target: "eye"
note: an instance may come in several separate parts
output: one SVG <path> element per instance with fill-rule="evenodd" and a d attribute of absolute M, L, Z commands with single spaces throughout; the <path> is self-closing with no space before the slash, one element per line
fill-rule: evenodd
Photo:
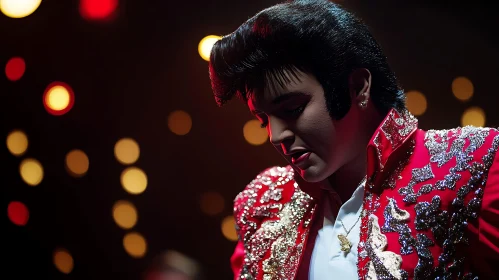
<path fill-rule="evenodd" d="M 288 116 L 292 117 L 296 117 L 300 115 L 304 110 L 306 106 L 306 104 L 299 106 L 295 108 L 287 110 L 284 110 L 284 113 Z"/>

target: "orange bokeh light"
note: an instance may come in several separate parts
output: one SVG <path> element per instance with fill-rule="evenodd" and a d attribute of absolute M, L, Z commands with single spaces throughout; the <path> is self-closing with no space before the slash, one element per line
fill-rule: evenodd
<path fill-rule="evenodd" d="M 65 114 L 71 110 L 74 104 L 74 92 L 68 84 L 61 82 L 54 82 L 48 85 L 43 95 L 43 102 L 44 106 L 48 113 L 52 114 L 57 116 Z"/>

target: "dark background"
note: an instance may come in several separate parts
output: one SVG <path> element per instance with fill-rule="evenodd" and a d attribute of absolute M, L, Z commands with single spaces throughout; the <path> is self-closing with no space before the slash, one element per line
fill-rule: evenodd
<path fill-rule="evenodd" d="M 235 243 L 225 239 L 220 230 L 221 220 L 232 212 L 232 199 L 260 171 L 268 166 L 285 163 L 270 145 L 250 146 L 243 137 L 242 126 L 252 117 L 238 100 L 218 109 L 211 94 L 206 62 L 198 54 L 197 45 L 204 36 L 229 34 L 242 22 L 260 10 L 278 2 L 269 0 L 160 1 L 121 0 L 114 20 L 106 23 L 89 22 L 80 16 L 77 1 L 44 0 L 35 13 L 23 19 L 12 19 L 0 14 L 0 66 L 14 56 L 24 57 L 28 68 L 20 81 L 10 82 L 2 71 L 0 78 L 0 134 L 3 144 L 10 130 L 21 129 L 27 133 L 30 145 L 26 156 L 37 158 L 46 170 L 41 185 L 29 187 L 21 179 L 18 170 L 21 159 L 10 154 L 4 144 L 0 145 L 0 218 L 1 242 L 0 279 L 137 279 L 156 254 L 168 249 L 179 250 L 202 263 L 206 279 L 232 279 L 229 262 Z M 421 128 L 452 128 L 460 125 L 461 113 L 470 106 L 480 106 L 487 114 L 486 126 L 499 126 L 497 79 L 499 60 L 498 18 L 494 9 L 484 1 L 448 2 L 428 1 L 350 1 L 340 2 L 365 20 L 384 49 L 404 88 L 423 92 L 428 100 L 428 110 L 419 119 Z M 115 160 L 113 152 L 114 143 L 124 137 L 132 137 L 140 144 L 141 154 L 136 165 L 147 173 L 149 181 L 147 191 L 137 196 L 126 193 L 120 185 L 119 177 L 124 167 Z M 126 231 L 117 227 L 111 215 L 111 206 L 119 199 L 131 200 L 138 209 L 139 221 L 134 229 L 144 235 L 148 243 L 148 254 L 139 260 L 131 257 L 123 250 L 122 239 Z M 52 116 L 44 110 L 41 100 L 46 86 L 53 81 L 64 81 L 74 89 L 76 100 L 73 110 L 63 116 Z M 69 176 L 63 167 L 66 152 L 76 148 L 84 150 L 91 160 L 88 175 L 77 179 Z M 183 137 L 168 131 L 167 120 L 168 113 L 178 109 L 188 112 L 194 121 L 191 132 Z M 225 200 L 224 212 L 214 217 L 204 215 L 199 206 L 200 195 L 206 191 L 220 192 Z M 23 201 L 30 208 L 30 220 L 24 228 L 12 224 L 6 215 L 7 204 L 13 200 Z M 469 102 L 461 102 L 452 96 L 451 83 L 456 76 L 466 76 L 474 83 L 475 94 Z M 70 275 L 61 274 L 52 263 L 52 254 L 56 247 L 68 248 L 76 262 Z"/>

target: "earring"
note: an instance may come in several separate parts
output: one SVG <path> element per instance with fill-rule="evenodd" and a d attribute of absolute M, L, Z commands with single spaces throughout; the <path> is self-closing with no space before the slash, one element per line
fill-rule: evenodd
<path fill-rule="evenodd" d="M 365 100 L 361 102 L 360 101 L 359 106 L 364 109 L 367 107 L 367 100 Z"/>

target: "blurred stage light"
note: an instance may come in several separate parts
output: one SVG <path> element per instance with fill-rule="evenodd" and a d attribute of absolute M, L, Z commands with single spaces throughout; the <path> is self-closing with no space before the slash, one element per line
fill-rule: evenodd
<path fill-rule="evenodd" d="M 70 274 L 74 267 L 74 261 L 70 253 L 65 249 L 60 248 L 55 250 L 53 256 L 53 260 L 54 264 L 59 271 L 65 274 Z"/>
<path fill-rule="evenodd" d="M 43 101 L 45 109 L 51 114 L 57 116 L 62 115 L 70 111 L 74 104 L 74 94 L 72 89 L 66 83 L 60 82 L 52 82 L 46 89 L 43 96 Z"/>
<path fill-rule="evenodd" d="M 73 150 L 66 155 L 66 159 L 65 161 L 67 170 L 70 175 L 74 177 L 81 177 L 85 175 L 88 171 L 89 167 L 89 160 L 88 156 L 82 151 L 80 150 Z"/>
<path fill-rule="evenodd" d="M 473 95 L 474 91 L 474 87 L 473 84 L 468 78 L 464 77 L 458 77 L 453 80 L 452 85 L 452 91 L 455 97 L 459 100 L 463 101 L 467 101 L 471 99 Z"/>
<path fill-rule="evenodd" d="M 180 135 L 185 135 L 189 133 L 192 127 L 192 120 L 190 116 L 187 112 L 179 110 L 172 112 L 168 117 L 168 126 L 171 131 L 175 134 Z"/>
<path fill-rule="evenodd" d="M 222 228 L 222 232 L 225 237 L 226 238 L 231 241 L 237 241 L 238 239 L 237 233 L 235 229 L 235 221 L 233 216 L 231 215 L 223 219 L 221 227 Z"/>
<path fill-rule="evenodd" d="M 408 109 L 412 114 L 416 116 L 420 116 L 424 114 L 427 108 L 427 101 L 425 97 L 421 92 L 417 91 L 410 91 L 406 93 L 406 105 Z"/>
<path fill-rule="evenodd" d="M 79 7 L 81 16 L 85 19 L 90 20 L 105 20 L 110 18 L 114 13 L 117 8 L 118 4 L 118 0 L 80 0 L 80 5 Z"/>
<path fill-rule="evenodd" d="M 26 183 L 31 186 L 36 186 L 42 182 L 44 174 L 43 168 L 41 164 L 38 160 L 31 158 L 27 158 L 22 161 L 20 165 L 20 172 L 21 176 L 25 183 Z"/>
<path fill-rule="evenodd" d="M 261 128 L 261 123 L 257 120 L 250 120 L 244 125 L 243 130 L 243 134 L 246 141 L 252 145 L 261 145 L 265 143 L 268 139 L 268 133 L 266 128 Z"/>
<path fill-rule="evenodd" d="M 203 38 L 198 45 L 198 51 L 200 55 L 204 60 L 209 61 L 210 57 L 211 50 L 213 46 L 216 42 L 222 38 L 221 36 L 211 35 L 210 35 Z"/>
<path fill-rule="evenodd" d="M 201 210 L 206 214 L 212 216 L 219 214 L 223 211 L 224 207 L 224 200 L 221 194 L 214 192 L 207 192 L 203 194 L 202 193 L 200 204 Z"/>
<path fill-rule="evenodd" d="M 0 0 L 0 10 L 7 16 L 13 18 L 22 18 L 27 16 L 31 14 L 40 6 L 41 0 Z"/>
<path fill-rule="evenodd" d="M 7 138 L 6 142 L 8 150 L 15 156 L 21 156 L 27 151 L 28 145 L 28 140 L 26 135 L 23 131 L 19 130 L 15 130 L 11 132 L 10 132 Z"/>
<path fill-rule="evenodd" d="M 136 232 L 133 232 L 131 233 L 126 234 L 123 240 L 123 245 L 125 249 L 126 252 L 131 256 L 135 258 L 139 258 L 144 257 L 147 251 L 147 243 L 144 237 L 140 234 Z"/>
<path fill-rule="evenodd" d="M 138 159 L 140 155 L 140 149 L 138 143 L 134 140 L 130 138 L 123 138 L 116 143 L 114 148 L 114 152 L 115 156 L 118 161 L 119 162 L 126 165 L 135 163 Z"/>
<path fill-rule="evenodd" d="M 7 63 L 5 68 L 5 72 L 7 77 L 10 81 L 18 81 L 24 75 L 26 67 L 25 62 L 21 57 L 12 57 Z"/>
<path fill-rule="evenodd" d="M 147 187 L 148 180 L 146 174 L 140 169 L 136 167 L 129 167 L 122 172 L 121 177 L 121 183 L 123 187 L 128 193 L 133 194 L 140 194 L 144 192 Z"/>
<path fill-rule="evenodd" d="M 7 211 L 8 215 L 8 217 L 13 224 L 20 226 L 25 226 L 27 223 L 29 219 L 29 211 L 27 207 L 21 202 L 17 201 L 13 201 L 9 203 Z"/>
<path fill-rule="evenodd" d="M 469 107 L 463 114 L 461 120 L 461 125 L 464 126 L 470 125 L 474 126 L 481 127 L 485 126 L 486 119 L 484 110 L 478 107 Z"/>
<path fill-rule="evenodd" d="M 134 227 L 137 223 L 138 217 L 137 211 L 135 207 L 131 202 L 120 200 L 115 203 L 113 207 L 112 214 L 114 220 L 118 226 L 124 229 L 130 229 Z"/>

